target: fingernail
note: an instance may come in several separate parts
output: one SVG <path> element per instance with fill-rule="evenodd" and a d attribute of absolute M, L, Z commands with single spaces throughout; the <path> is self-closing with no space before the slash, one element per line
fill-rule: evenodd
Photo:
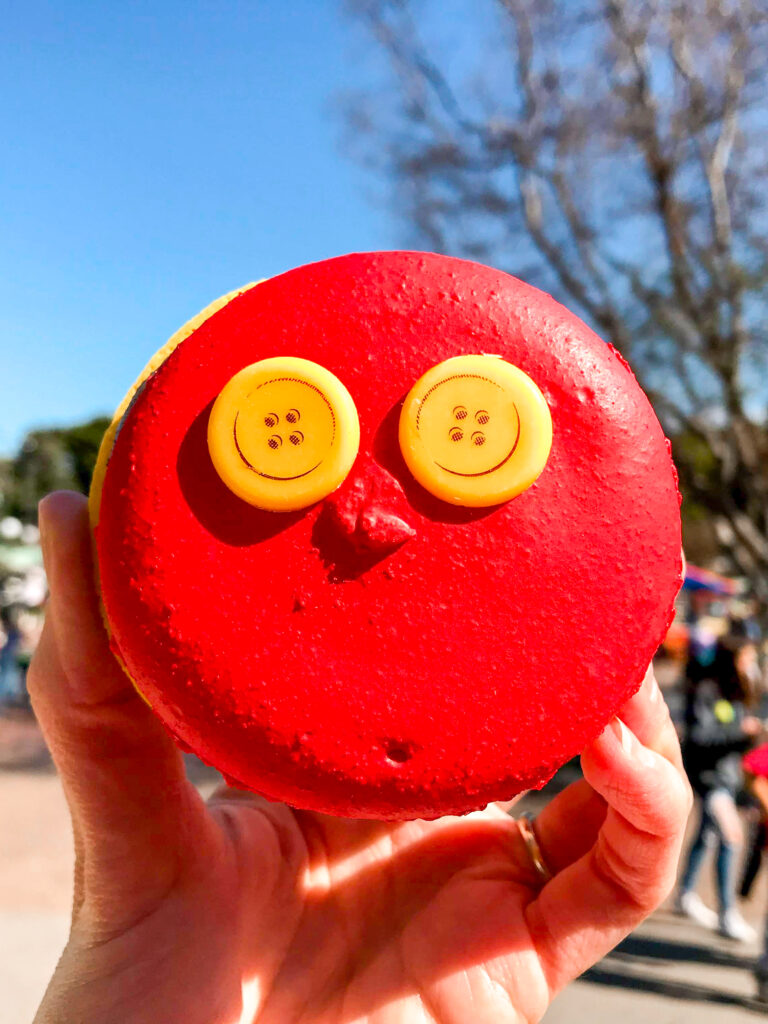
<path fill-rule="evenodd" d="M 648 698 L 649 702 L 655 704 L 661 699 L 661 693 L 654 671 L 652 664 L 648 670 L 644 678 L 643 688 Z"/>
<path fill-rule="evenodd" d="M 623 722 L 619 718 L 615 718 L 611 724 L 624 752 L 630 757 L 633 753 L 633 737 L 629 730 Z"/>
<path fill-rule="evenodd" d="M 615 718 L 611 724 L 625 754 L 635 760 L 646 766 L 650 767 L 655 764 L 654 754 L 641 744 L 621 719 Z"/>

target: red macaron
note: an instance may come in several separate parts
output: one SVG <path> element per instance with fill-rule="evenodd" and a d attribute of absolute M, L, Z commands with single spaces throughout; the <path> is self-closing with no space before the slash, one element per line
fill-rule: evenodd
<path fill-rule="evenodd" d="M 636 689 L 671 620 L 681 574 L 679 496 L 668 444 L 647 399 L 623 359 L 553 298 L 500 271 L 473 263 L 425 253 L 387 252 L 344 256 L 294 270 L 237 293 L 171 347 L 136 391 L 103 449 L 92 501 L 101 595 L 115 651 L 135 684 L 178 741 L 239 785 L 296 806 L 344 816 L 395 819 L 462 813 L 541 784 L 596 736 Z M 301 510 L 267 512 L 233 493 L 215 467 L 207 444 L 210 413 L 223 388 L 244 368 L 276 356 L 308 360 L 335 375 L 354 401 L 361 435 L 357 457 L 337 490 Z M 522 371 L 538 387 L 551 416 L 551 447 L 540 475 L 517 496 L 474 508 L 439 498 L 414 478 L 397 433 L 404 399 L 431 367 L 470 354 L 493 354 Z"/>

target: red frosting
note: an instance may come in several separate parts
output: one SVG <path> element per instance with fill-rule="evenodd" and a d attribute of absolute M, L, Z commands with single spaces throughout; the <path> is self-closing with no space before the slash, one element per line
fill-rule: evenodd
<path fill-rule="evenodd" d="M 542 783 L 593 739 L 635 690 L 670 621 L 681 572 L 679 506 L 674 469 L 660 425 L 626 364 L 578 319 L 544 293 L 492 268 L 435 255 L 395 252 L 352 255 L 300 268 L 261 284 L 228 303 L 180 345 L 146 383 L 124 419 L 108 465 L 97 532 L 102 593 L 116 648 L 138 686 L 178 740 L 240 784 L 295 805 L 342 815 L 399 818 L 461 813 Z M 359 458 L 339 492 L 305 511 L 281 514 L 257 510 L 234 496 L 217 477 L 207 453 L 206 428 L 212 402 L 229 379 L 246 365 L 275 355 L 298 356 L 321 364 L 342 380 L 354 399 L 362 427 Z M 421 374 L 446 358 L 467 353 L 495 353 L 524 370 L 542 390 L 553 416 L 554 440 L 547 466 L 531 489 L 492 509 L 464 509 L 433 498 L 410 476 L 399 451 L 397 431 L 401 401 Z"/>

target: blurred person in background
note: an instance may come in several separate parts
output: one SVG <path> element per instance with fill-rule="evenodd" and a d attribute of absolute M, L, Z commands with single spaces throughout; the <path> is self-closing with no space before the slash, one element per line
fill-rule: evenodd
<path fill-rule="evenodd" d="M 744 758 L 743 767 L 747 777 L 748 789 L 758 804 L 762 818 L 754 848 L 745 871 L 745 877 L 742 883 L 742 895 L 748 895 L 757 872 L 767 838 L 766 823 L 768 819 L 768 742 L 749 752 Z M 766 915 L 762 954 L 755 966 L 755 972 L 758 990 L 758 998 L 763 1002 L 768 1002 L 768 915 Z"/>
<path fill-rule="evenodd" d="M 686 671 L 685 735 L 683 745 L 683 760 L 691 784 L 701 803 L 701 816 L 697 832 L 688 854 L 676 900 L 678 911 L 705 927 L 719 930 L 720 934 L 736 941 L 748 942 L 756 940 L 756 934 L 743 918 L 736 906 L 734 872 L 736 854 L 743 844 L 743 834 L 736 801 L 744 782 L 741 760 L 743 755 L 763 729 L 763 723 L 751 712 L 757 701 L 754 666 L 757 662 L 757 649 L 740 622 L 733 622 L 725 636 L 718 640 L 711 663 L 703 666 L 698 659 L 690 659 Z M 717 847 L 715 866 L 718 913 L 707 907 L 694 890 L 708 848 Z"/>
<path fill-rule="evenodd" d="M 713 663 L 717 646 L 717 635 L 712 628 L 710 619 L 702 614 L 692 617 L 689 627 L 688 668 L 690 672 L 693 668 L 693 663 L 702 670 L 710 667 Z"/>
<path fill-rule="evenodd" d="M 0 705 L 16 703 L 20 690 L 20 674 L 18 658 L 22 640 L 22 635 L 18 620 L 18 609 L 12 605 L 0 607 L 0 690 Z"/>
<path fill-rule="evenodd" d="M 18 627 L 20 635 L 16 658 L 17 670 L 17 683 L 16 704 L 26 709 L 30 709 L 30 702 L 26 682 L 27 671 L 33 655 L 39 641 L 43 626 L 44 617 L 39 610 L 26 607 L 20 610 L 18 617 Z"/>

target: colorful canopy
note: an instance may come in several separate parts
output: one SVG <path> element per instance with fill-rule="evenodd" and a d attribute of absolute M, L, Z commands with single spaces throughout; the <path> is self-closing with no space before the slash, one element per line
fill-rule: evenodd
<path fill-rule="evenodd" d="M 687 563 L 686 573 L 683 585 L 683 589 L 694 591 L 699 590 L 707 590 L 713 593 L 726 596 L 734 596 L 739 592 L 740 587 L 737 581 L 708 570 Z"/>

